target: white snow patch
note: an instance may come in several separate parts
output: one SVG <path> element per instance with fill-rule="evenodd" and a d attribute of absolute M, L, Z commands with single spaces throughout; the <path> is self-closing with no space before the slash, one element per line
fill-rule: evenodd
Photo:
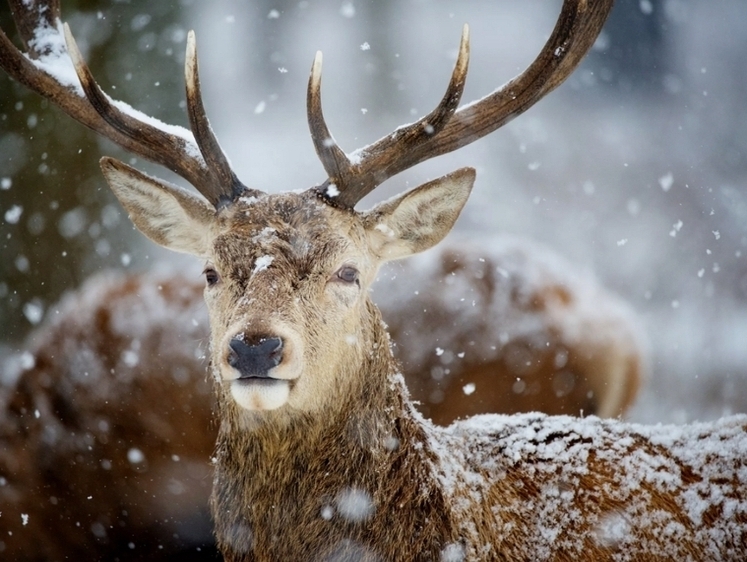
<path fill-rule="evenodd" d="M 269 255 L 259 256 L 255 262 L 255 265 L 252 274 L 255 274 L 261 271 L 265 270 L 270 266 L 273 261 L 274 257 Z"/>
<path fill-rule="evenodd" d="M 32 64 L 43 72 L 48 74 L 61 85 L 74 90 L 77 95 L 85 97 L 71 59 L 68 55 L 61 22 L 59 28 L 44 26 L 36 28 L 34 37 L 30 42 L 29 47 L 41 54 L 37 60 L 29 59 Z"/>
<path fill-rule="evenodd" d="M 127 453 L 127 457 L 128 461 L 132 464 L 137 464 L 142 463 L 145 459 L 144 453 L 140 449 L 136 448 L 130 448 Z"/>
<path fill-rule="evenodd" d="M 29 351 L 25 351 L 20 355 L 19 362 L 21 368 L 25 370 L 29 370 L 35 366 L 35 358 L 33 354 Z"/>
<path fill-rule="evenodd" d="M 348 18 L 353 18 L 356 13 L 355 5 L 351 2 L 344 2 L 340 9 L 340 13 L 343 17 Z"/>
<path fill-rule="evenodd" d="M 320 515 L 321 515 L 322 519 L 323 519 L 327 521 L 331 520 L 334 514 L 334 508 L 331 506 L 327 505 L 322 507 Z"/>
<path fill-rule="evenodd" d="M 331 184 L 327 187 L 326 191 L 326 195 L 331 198 L 338 196 L 340 192 L 338 188 L 335 184 Z"/>
<path fill-rule="evenodd" d="M 375 226 L 375 230 L 380 232 L 389 238 L 394 238 L 395 234 L 393 230 L 387 225 L 383 223 L 380 223 Z"/>
<path fill-rule="evenodd" d="M 465 395 L 470 395 L 474 393 L 476 388 L 476 387 L 475 383 L 469 383 L 465 385 L 464 385 L 462 389 Z"/>
<path fill-rule="evenodd" d="M 611 513 L 606 514 L 600 518 L 600 520 L 592 532 L 592 536 L 596 543 L 606 548 L 614 548 L 629 536 L 631 526 L 627 519 L 623 513 L 616 511 Z"/>
<path fill-rule="evenodd" d="M 17 224 L 19 221 L 23 211 L 23 207 L 17 204 L 12 206 L 5 212 L 4 217 L 5 222 L 9 224 Z"/>
<path fill-rule="evenodd" d="M 658 179 L 659 183 L 663 191 L 667 192 L 671 189 L 674 180 L 672 172 L 669 172 L 663 176 Z"/>
<path fill-rule="evenodd" d="M 343 490 L 338 495 L 336 499 L 337 509 L 341 517 L 352 522 L 360 522 L 369 519 L 373 514 L 375 509 L 373 504 L 371 495 L 367 492 L 358 488 L 351 487 Z"/>
<path fill-rule="evenodd" d="M 33 300 L 32 301 L 25 303 L 22 310 L 24 315 L 29 322 L 34 325 L 38 324 L 42 320 L 44 313 L 44 308 L 40 301 Z"/>
<path fill-rule="evenodd" d="M 443 548 L 440 554 L 440 562 L 462 562 L 466 559 L 466 554 L 464 548 L 461 544 L 452 543 Z"/>

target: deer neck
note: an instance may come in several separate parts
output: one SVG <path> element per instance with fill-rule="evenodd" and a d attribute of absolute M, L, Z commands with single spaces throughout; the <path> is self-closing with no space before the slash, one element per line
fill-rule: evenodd
<path fill-rule="evenodd" d="M 421 420 L 409 402 L 406 388 L 391 353 L 387 335 L 377 310 L 370 318 L 368 349 L 360 366 L 365 374 L 341 408 L 318 415 L 299 416 L 288 422 L 264 424 L 242 432 L 239 414 L 224 405 L 216 453 L 216 471 L 212 502 L 216 523 L 216 535 L 227 560 L 323 559 L 341 554 L 359 559 L 395 559 L 402 544 L 385 544 L 393 520 L 401 521 L 402 528 L 412 527 L 413 547 L 421 550 L 425 559 L 436 559 L 449 533 L 450 526 L 435 478 L 424 466 L 430 466 L 426 434 Z M 404 515 L 398 505 L 423 505 L 425 498 L 429 506 L 415 514 Z M 423 495 L 420 502 L 404 498 Z M 412 560 L 420 560 L 420 554 L 413 555 Z"/>

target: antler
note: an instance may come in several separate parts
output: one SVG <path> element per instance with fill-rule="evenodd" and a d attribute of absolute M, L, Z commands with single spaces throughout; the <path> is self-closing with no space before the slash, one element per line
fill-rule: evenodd
<path fill-rule="evenodd" d="M 316 151 L 329 178 L 316 189 L 333 205 L 351 209 L 366 195 L 390 177 L 428 159 L 460 148 L 494 131 L 526 110 L 559 85 L 570 75 L 593 44 L 609 14 L 614 0 L 564 0 L 560 16 L 550 37 L 537 57 L 525 71 L 486 97 L 455 110 L 463 90 L 469 56 L 468 29 L 464 27 L 458 58 L 446 94 L 435 110 L 415 123 L 400 128 L 348 156 L 335 142 L 325 123 L 321 107 L 321 54 L 317 53 L 310 76 L 307 99 L 308 121 Z M 334 185 L 337 189 L 330 192 L 329 185 Z"/>
<path fill-rule="evenodd" d="M 25 0 L 9 0 L 11 11 L 28 55 L 21 53 L 0 29 L 0 65 L 11 77 L 55 103 L 70 116 L 129 151 L 168 168 L 188 181 L 216 207 L 223 202 L 231 200 L 247 190 L 234 174 L 209 125 L 201 98 L 194 33 L 188 35 L 185 71 L 187 86 L 187 106 L 192 131 L 160 122 L 134 110 L 125 104 L 111 99 L 99 87 L 83 60 L 68 27 L 60 24 L 59 0 L 36 3 Z M 70 60 L 75 71 L 71 73 Z"/>

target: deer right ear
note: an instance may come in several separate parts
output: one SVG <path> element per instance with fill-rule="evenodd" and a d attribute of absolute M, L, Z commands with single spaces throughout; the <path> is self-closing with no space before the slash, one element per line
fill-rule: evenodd
<path fill-rule="evenodd" d="M 427 183 L 378 205 L 364 215 L 372 250 L 384 261 L 402 258 L 426 250 L 441 241 L 453 227 L 471 192 L 475 178 L 475 170 L 471 168 L 462 168 L 452 173 Z"/>
<path fill-rule="evenodd" d="M 113 158 L 103 157 L 100 162 L 103 173 L 114 194 L 128 213 L 130 218 L 138 230 L 154 242 L 175 251 L 187 253 L 201 257 L 207 257 L 210 247 L 210 229 L 215 220 L 215 209 L 203 199 L 179 187 L 147 175 Z"/>

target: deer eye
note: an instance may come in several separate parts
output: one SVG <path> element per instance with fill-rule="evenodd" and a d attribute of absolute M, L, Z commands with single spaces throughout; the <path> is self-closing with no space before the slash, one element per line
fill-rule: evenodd
<path fill-rule="evenodd" d="M 206 281 L 208 286 L 212 286 L 216 284 L 220 280 L 220 276 L 214 268 L 210 267 L 206 267 L 203 273 L 205 275 Z"/>
<path fill-rule="evenodd" d="M 357 269 L 351 266 L 343 266 L 335 274 L 336 278 L 343 282 L 350 284 L 355 283 L 359 285 L 359 273 Z"/>

